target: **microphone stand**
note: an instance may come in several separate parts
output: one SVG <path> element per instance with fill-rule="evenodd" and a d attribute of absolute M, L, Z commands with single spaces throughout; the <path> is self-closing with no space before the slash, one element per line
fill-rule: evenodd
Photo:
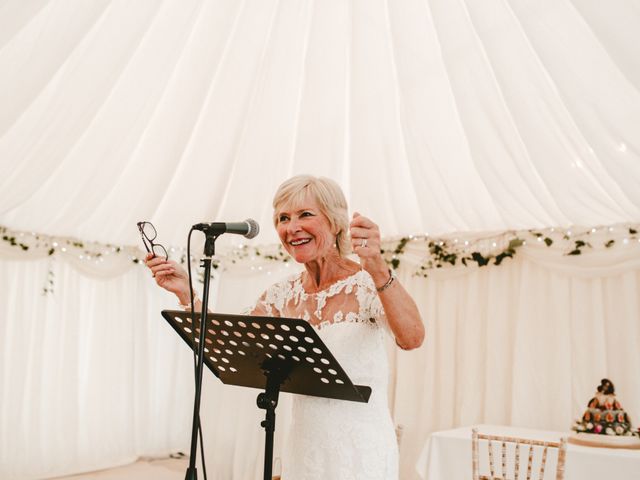
<path fill-rule="evenodd" d="M 215 253 L 215 241 L 220 234 L 213 231 L 213 229 L 202 229 L 205 235 L 204 258 L 201 259 L 201 267 L 204 267 L 204 281 L 201 318 L 197 358 L 195 392 L 192 426 L 192 431 L 189 466 L 186 472 L 185 480 L 197 480 L 197 472 L 196 465 L 200 402 L 202 390 L 202 381 L 204 361 L 204 356 L 205 334 L 207 322 L 208 304 L 210 277 L 212 258 Z"/>

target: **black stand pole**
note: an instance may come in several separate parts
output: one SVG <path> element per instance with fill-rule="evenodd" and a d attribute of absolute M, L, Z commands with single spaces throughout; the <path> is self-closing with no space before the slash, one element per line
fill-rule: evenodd
<path fill-rule="evenodd" d="M 204 251 L 204 257 L 201 266 L 204 267 L 204 281 L 199 339 L 197 358 L 195 392 L 194 406 L 192 424 L 192 431 L 189 466 L 186 472 L 185 480 L 197 480 L 196 457 L 197 459 L 197 444 L 199 424 L 199 414 L 202 386 L 202 381 L 204 361 L 204 354 L 205 336 L 208 308 L 208 304 L 210 277 L 212 258 L 215 253 L 215 241 L 218 235 L 211 234 L 205 230 L 204 232 L 206 236 Z"/>
<path fill-rule="evenodd" d="M 270 375 L 267 380 L 267 384 L 265 392 L 260 393 L 257 398 L 257 404 L 260 409 L 266 410 L 265 416 L 265 420 L 261 422 L 261 426 L 265 428 L 265 443 L 264 466 L 264 480 L 272 480 L 272 465 L 273 457 L 274 435 L 276 419 L 275 410 L 277 406 L 281 380 Z"/>

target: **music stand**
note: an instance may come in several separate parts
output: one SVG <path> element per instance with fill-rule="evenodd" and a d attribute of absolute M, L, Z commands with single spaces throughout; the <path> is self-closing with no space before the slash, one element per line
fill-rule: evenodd
<path fill-rule="evenodd" d="M 264 480 L 272 480 L 273 438 L 275 427 L 275 410 L 277 406 L 279 392 L 284 392 L 367 403 L 371 394 L 371 387 L 354 385 L 312 326 L 304 320 L 281 318 L 209 313 L 207 317 L 207 326 L 204 338 L 204 364 L 225 384 L 262 389 L 257 398 L 258 407 L 265 410 L 265 420 L 260 423 L 265 430 Z M 186 343 L 197 353 L 200 333 L 200 313 L 195 314 L 195 324 L 192 324 L 192 312 L 164 310 L 162 315 Z"/>

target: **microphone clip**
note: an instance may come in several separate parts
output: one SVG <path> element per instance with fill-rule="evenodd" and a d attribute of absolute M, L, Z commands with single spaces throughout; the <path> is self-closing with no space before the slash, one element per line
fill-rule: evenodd
<path fill-rule="evenodd" d="M 215 222 L 213 223 L 200 223 L 193 225 L 193 229 L 198 231 L 202 231 L 206 236 L 212 235 L 219 236 L 227 231 L 225 222 Z"/>

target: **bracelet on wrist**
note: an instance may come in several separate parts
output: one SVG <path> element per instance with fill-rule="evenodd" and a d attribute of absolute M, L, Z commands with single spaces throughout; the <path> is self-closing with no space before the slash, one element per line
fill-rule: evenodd
<path fill-rule="evenodd" d="M 376 287 L 377 292 L 380 293 L 387 289 L 392 285 L 396 278 L 395 272 L 390 269 L 388 270 L 389 274 L 389 278 L 386 283 L 379 287 Z"/>
<path fill-rule="evenodd" d="M 187 311 L 191 311 L 191 302 L 184 304 L 179 301 L 178 300 L 178 304 L 183 310 Z M 194 292 L 193 293 L 193 302 L 194 306 L 199 299 L 198 295 Z"/>

